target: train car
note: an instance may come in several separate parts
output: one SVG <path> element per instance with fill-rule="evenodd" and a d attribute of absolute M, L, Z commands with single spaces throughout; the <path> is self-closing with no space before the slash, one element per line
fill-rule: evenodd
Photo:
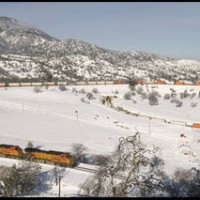
<path fill-rule="evenodd" d="M 173 84 L 178 85 L 185 85 L 184 81 L 177 81 Z"/>
<path fill-rule="evenodd" d="M 45 86 L 55 86 L 58 85 L 54 82 L 47 82 L 46 81 Z"/>
<path fill-rule="evenodd" d="M 114 84 L 126 84 L 126 81 L 124 80 L 116 80 L 115 79 Z"/>
<path fill-rule="evenodd" d="M 96 82 L 94 81 L 89 81 L 88 84 L 91 85 L 96 85 Z"/>
<path fill-rule="evenodd" d="M 0 87 L 5 87 L 7 85 L 4 83 L 0 83 Z"/>
<path fill-rule="evenodd" d="M 56 151 L 48 151 L 42 150 L 35 148 L 27 148 L 25 149 L 24 150 L 26 155 L 30 157 L 28 158 L 32 158 L 37 160 L 41 160 L 45 163 L 57 164 L 62 166 L 73 167 L 76 165 L 75 158 L 74 160 L 73 156 L 68 153 Z"/>
<path fill-rule="evenodd" d="M 152 82 L 148 81 L 149 82 L 145 82 L 145 84 L 150 85 L 154 85 L 156 83 Z"/>
<path fill-rule="evenodd" d="M 23 87 L 32 86 L 32 83 L 30 82 L 21 82 L 20 86 L 21 85 Z"/>
<path fill-rule="evenodd" d="M 22 85 L 19 83 L 9 83 L 9 87 L 18 87 Z"/>
<path fill-rule="evenodd" d="M 166 84 L 166 82 L 162 80 L 158 80 L 154 83 L 157 84 Z"/>
<path fill-rule="evenodd" d="M 200 129 L 200 123 L 193 123 L 192 126 L 192 128 L 196 128 Z"/>
<path fill-rule="evenodd" d="M 200 86 L 200 82 L 196 82 L 195 85 Z"/>
<path fill-rule="evenodd" d="M 23 156 L 23 150 L 18 146 L 4 144 L 0 144 L 0 155 L 1 155 L 5 157 L 17 158 L 15 157 L 19 158 L 22 158 Z"/>
<path fill-rule="evenodd" d="M 106 81 L 105 84 L 108 85 L 113 85 L 114 83 L 114 81 Z"/>
<path fill-rule="evenodd" d="M 105 81 L 100 81 L 96 82 L 97 84 L 98 85 L 105 85 Z"/>
<path fill-rule="evenodd" d="M 86 85 L 86 82 L 77 82 L 77 85 Z"/>
<path fill-rule="evenodd" d="M 57 85 L 67 85 L 67 82 L 57 82 Z"/>
<path fill-rule="evenodd" d="M 136 80 L 137 85 L 138 84 L 142 84 L 141 85 L 145 84 L 145 81 L 143 80 Z"/>
<path fill-rule="evenodd" d="M 32 82 L 32 86 L 42 86 L 42 83 L 40 82 Z"/>

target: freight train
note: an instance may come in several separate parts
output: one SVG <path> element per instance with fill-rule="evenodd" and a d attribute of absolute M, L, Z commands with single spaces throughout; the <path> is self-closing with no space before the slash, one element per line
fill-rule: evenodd
<path fill-rule="evenodd" d="M 114 81 L 91 81 L 83 82 L 85 81 L 77 82 L 46 82 L 18 82 L 12 83 L 6 82 L 0 82 L 0 87 L 22 87 L 39 86 L 50 86 L 69 85 L 105 85 L 122 84 L 128 84 L 128 82 L 123 80 L 118 80 Z"/>
<path fill-rule="evenodd" d="M 4 144 L 0 144 L 0 156 L 2 157 L 19 159 L 23 160 L 27 160 L 44 163 L 57 165 L 67 167 L 75 167 L 77 164 L 75 157 L 73 156 L 69 153 L 57 151 L 53 151 L 51 150 L 49 151 L 43 150 L 36 148 L 32 148 L 28 147 L 23 150 L 21 147 L 17 146 Z"/>
<path fill-rule="evenodd" d="M 87 81 L 71 82 L 67 81 L 61 82 L 54 81 L 56 82 L 9 82 L 0 82 L 0 88 L 13 87 L 23 87 L 40 86 L 46 86 L 44 87 L 53 86 L 58 86 L 63 85 L 67 86 L 80 85 L 106 85 L 125 84 L 129 84 L 129 80 L 116 80 L 112 81 Z M 154 85 L 154 84 L 158 85 L 162 84 L 173 85 L 193 85 L 200 86 L 200 82 L 193 82 L 195 83 L 189 82 L 189 83 L 182 81 L 177 81 L 169 83 L 166 82 L 162 80 L 159 80 L 150 82 L 146 82 L 143 80 L 138 80 L 137 79 L 136 84 L 143 84 L 141 85 L 147 84 Z"/>

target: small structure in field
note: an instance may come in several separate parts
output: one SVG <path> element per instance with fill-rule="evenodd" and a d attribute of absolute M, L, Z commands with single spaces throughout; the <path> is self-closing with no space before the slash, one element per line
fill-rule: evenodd
<path fill-rule="evenodd" d="M 112 99 L 115 98 L 117 98 L 117 96 L 102 96 L 103 100 L 103 104 L 104 104 L 110 107 L 114 104 L 112 104 Z"/>

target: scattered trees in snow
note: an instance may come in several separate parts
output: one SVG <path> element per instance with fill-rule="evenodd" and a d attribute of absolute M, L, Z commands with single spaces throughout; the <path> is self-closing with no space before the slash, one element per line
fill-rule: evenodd
<path fill-rule="evenodd" d="M 183 102 L 177 99 L 173 98 L 173 100 L 172 98 L 170 102 L 173 103 L 177 104 L 176 105 L 176 107 L 182 107 L 183 103 Z"/>
<path fill-rule="evenodd" d="M 115 94 L 119 94 L 119 92 L 120 91 L 116 90 L 112 92 Z"/>
<path fill-rule="evenodd" d="M 77 161 L 82 161 L 83 163 L 86 159 L 85 152 L 87 149 L 83 144 L 75 143 L 71 145 L 73 146 L 72 147 L 71 149 L 72 153 Z"/>
<path fill-rule="evenodd" d="M 137 91 L 138 94 L 140 94 L 144 93 L 144 90 L 142 86 L 138 86 L 136 91 Z"/>
<path fill-rule="evenodd" d="M 172 178 L 167 177 L 162 181 L 163 189 L 164 190 L 165 190 L 169 197 L 199 197 L 200 195 L 199 184 L 200 186 L 200 170 L 196 168 L 192 168 L 191 170 L 177 170 Z"/>
<path fill-rule="evenodd" d="M 60 84 L 58 88 L 59 88 L 60 91 L 65 91 L 66 90 L 66 86 L 62 84 Z"/>
<path fill-rule="evenodd" d="M 158 99 L 156 93 L 155 92 L 151 92 L 149 95 L 149 99 L 148 97 L 149 101 L 149 105 L 158 105 L 159 103 L 158 104 Z"/>
<path fill-rule="evenodd" d="M 127 100 L 131 100 L 131 95 L 132 97 L 131 92 L 128 92 L 124 94 L 124 99 Z"/>
<path fill-rule="evenodd" d="M 36 93 L 38 93 L 42 92 L 41 87 L 36 86 L 36 87 L 33 88 L 33 91 Z"/>
<path fill-rule="evenodd" d="M 170 98 L 170 94 L 166 93 L 163 98 L 166 100 L 169 100 Z"/>
<path fill-rule="evenodd" d="M 189 97 L 190 95 L 187 90 L 184 90 L 184 92 L 182 92 L 179 94 L 181 99 L 183 99 Z"/>
<path fill-rule="evenodd" d="M 11 197 L 15 196 L 19 196 L 30 195 L 35 194 L 37 188 L 38 182 L 38 177 L 40 173 L 41 168 L 39 164 L 33 162 L 21 161 L 20 165 L 19 166 L 13 165 L 12 167 L 5 169 L 5 171 L 2 177 L 1 176 L 1 180 L 3 187 L 3 196 Z"/>
<path fill-rule="evenodd" d="M 90 92 L 86 94 L 86 97 L 90 100 L 95 99 L 94 95 L 92 95 L 94 94 Z"/>
<path fill-rule="evenodd" d="M 79 91 L 75 88 L 72 88 L 72 93 L 73 93 L 77 94 L 78 92 Z"/>
<path fill-rule="evenodd" d="M 86 94 L 86 90 L 83 88 L 79 90 L 79 93 Z"/>
<path fill-rule="evenodd" d="M 196 95 L 197 97 L 197 93 L 193 92 L 190 97 L 192 100 Z"/>
<path fill-rule="evenodd" d="M 134 99 L 133 98 L 133 103 L 136 104 L 138 102 Z"/>
<path fill-rule="evenodd" d="M 144 92 L 140 94 L 141 99 L 143 100 L 148 99 L 148 94 Z"/>
<path fill-rule="evenodd" d="M 178 100 L 176 104 L 176 107 L 182 107 L 183 103 L 183 102 Z"/>
<path fill-rule="evenodd" d="M 97 88 L 93 88 L 92 91 L 94 93 L 99 93 L 98 89 Z"/>
<path fill-rule="evenodd" d="M 86 99 L 82 97 L 81 100 L 81 102 L 85 103 L 90 104 L 90 102 L 86 100 Z"/>
<path fill-rule="evenodd" d="M 197 105 L 197 103 L 193 102 L 191 103 L 191 107 L 196 107 Z"/>
<path fill-rule="evenodd" d="M 137 85 L 137 80 L 135 78 L 129 81 L 129 89 L 133 91 L 135 90 L 135 86 Z"/>

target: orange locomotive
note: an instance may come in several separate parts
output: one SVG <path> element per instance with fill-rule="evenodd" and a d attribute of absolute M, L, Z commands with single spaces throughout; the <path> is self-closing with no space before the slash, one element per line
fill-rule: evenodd
<path fill-rule="evenodd" d="M 71 154 L 63 152 L 57 151 L 48 151 L 42 150 L 35 148 L 25 148 L 24 151 L 18 146 L 4 144 L 0 144 L 0 155 L 4 157 L 22 159 L 31 159 L 31 160 L 40 162 L 54 164 L 62 166 L 71 167 L 75 167 L 76 165 L 76 161 L 74 157 Z"/>
<path fill-rule="evenodd" d="M 0 144 L 0 154 L 6 157 L 8 157 L 17 158 L 15 157 L 22 158 L 23 156 L 23 150 L 18 146 L 9 145 L 5 144 Z"/>
<path fill-rule="evenodd" d="M 35 148 L 28 148 L 24 149 L 25 152 L 27 157 L 40 161 L 44 161 L 42 162 L 47 163 L 55 164 L 68 167 L 74 167 L 76 164 L 75 160 L 72 155 L 71 155 L 68 153 L 56 151 L 48 151 L 42 150 Z"/>

